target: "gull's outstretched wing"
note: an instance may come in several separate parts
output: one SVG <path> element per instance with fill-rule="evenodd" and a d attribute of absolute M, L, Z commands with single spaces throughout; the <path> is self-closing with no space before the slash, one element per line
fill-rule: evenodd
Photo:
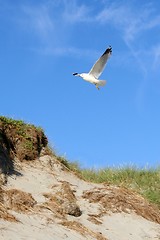
<path fill-rule="evenodd" d="M 90 74 L 94 76 L 94 77 L 98 79 L 102 72 L 106 64 L 106 63 L 112 52 L 112 48 L 110 45 L 103 54 L 96 62 L 91 69 L 89 73 Z"/>

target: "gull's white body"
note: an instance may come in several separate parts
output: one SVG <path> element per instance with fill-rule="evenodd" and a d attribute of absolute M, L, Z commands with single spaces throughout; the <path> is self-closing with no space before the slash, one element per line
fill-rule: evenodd
<path fill-rule="evenodd" d="M 82 73 L 80 74 L 76 74 L 85 80 L 86 81 L 96 85 L 97 87 L 99 86 L 103 86 L 107 83 L 106 82 L 105 80 L 99 80 L 92 75 L 93 74 L 86 73 Z"/>
<path fill-rule="evenodd" d="M 107 83 L 106 82 L 105 80 L 98 80 L 98 79 L 101 74 L 102 73 L 107 61 L 110 56 L 112 52 L 112 48 L 110 47 L 108 48 L 107 48 L 105 52 L 103 54 L 96 62 L 91 69 L 89 73 L 83 73 L 79 74 L 77 73 L 73 73 L 74 76 L 78 76 L 84 79 L 84 80 L 93 84 L 94 83 L 98 90 L 99 88 L 99 86 L 103 86 Z"/>

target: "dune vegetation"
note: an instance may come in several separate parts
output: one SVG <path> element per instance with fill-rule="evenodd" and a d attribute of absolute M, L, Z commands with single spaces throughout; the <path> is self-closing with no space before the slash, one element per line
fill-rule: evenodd
<path fill-rule="evenodd" d="M 160 166 L 153 168 L 145 168 L 141 169 L 134 166 L 128 166 L 112 168 L 107 167 L 102 169 L 85 169 L 80 167 L 79 163 L 73 162 L 68 161 L 65 157 L 57 155 L 54 150 L 50 149 L 48 145 L 48 140 L 42 128 L 29 124 L 27 124 L 20 120 L 16 120 L 2 116 L 0 116 L 0 150 L 1 154 L 0 159 L 0 164 L 1 172 L 6 174 L 14 172 L 14 165 L 13 160 L 15 156 L 20 160 L 31 160 L 37 158 L 40 154 L 43 148 L 43 154 L 50 154 L 54 155 L 57 159 L 62 164 L 67 168 L 73 171 L 80 177 L 86 181 L 97 183 L 104 183 L 113 185 L 120 186 L 131 189 L 139 193 L 144 197 L 149 200 L 149 202 L 156 204 L 160 209 Z"/>
<path fill-rule="evenodd" d="M 160 209 L 160 166 L 154 167 L 156 168 L 138 168 L 134 166 L 132 166 L 112 168 L 109 167 L 100 169 L 85 169 L 80 167 L 78 163 L 74 162 L 70 162 L 65 159 L 64 157 L 58 157 L 59 160 L 69 168 L 73 171 L 74 171 L 82 178 L 87 181 L 93 182 L 96 183 L 103 183 L 121 186 L 124 187 L 131 189 L 139 193 L 144 197 L 150 201 L 150 202 L 156 204 Z"/>

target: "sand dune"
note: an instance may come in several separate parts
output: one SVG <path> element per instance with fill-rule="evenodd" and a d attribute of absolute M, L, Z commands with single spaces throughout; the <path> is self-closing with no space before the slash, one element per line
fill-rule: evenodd
<path fill-rule="evenodd" d="M 126 189 L 103 184 L 95 184 L 84 181 L 70 171 L 53 156 L 45 155 L 33 161 L 25 161 L 21 162 L 17 159 L 15 163 L 15 173 L 7 177 L 6 183 L 1 187 L 0 210 L 0 240 L 7 240 L 13 239 L 20 240 L 41 240 L 45 239 L 50 240 L 58 240 L 62 239 L 79 240 L 91 239 L 106 240 L 156 240 L 160 239 L 160 212 L 152 206 L 140 196 Z"/>

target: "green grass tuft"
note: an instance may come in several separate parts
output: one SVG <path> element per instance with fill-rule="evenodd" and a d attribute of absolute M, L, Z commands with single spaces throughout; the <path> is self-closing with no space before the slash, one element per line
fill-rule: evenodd
<path fill-rule="evenodd" d="M 81 172 L 78 162 L 70 162 L 63 156 L 58 156 L 54 153 L 55 154 L 58 161 L 60 162 L 70 170 L 77 173 L 81 173 Z"/>
<path fill-rule="evenodd" d="M 3 116 L 0 116 L 0 122 L 2 122 L 4 126 L 8 127 L 10 125 L 16 127 L 17 131 L 17 135 L 18 134 L 23 136 L 25 133 L 27 128 L 35 128 L 38 132 L 39 130 L 39 132 L 44 130 L 40 127 L 36 127 L 32 124 L 26 123 L 22 120 L 17 120 Z"/>
<path fill-rule="evenodd" d="M 105 168 L 97 170 L 93 169 L 82 169 L 77 162 L 70 162 L 64 157 L 58 156 L 57 159 L 69 169 L 72 171 L 76 172 L 81 178 L 87 181 L 97 183 L 105 183 L 113 185 L 116 185 L 129 188 L 139 193 L 144 197 L 149 200 L 149 202 L 156 204 L 160 209 L 160 167 L 155 168 L 141 169 L 134 167 L 109 168 Z"/>
<path fill-rule="evenodd" d="M 115 185 L 119 185 L 125 187 L 130 188 L 137 191 L 151 202 L 156 204 L 160 209 L 160 167 L 147 169 L 139 169 L 135 167 L 126 167 L 122 168 L 109 168 L 97 170 L 89 169 L 85 169 L 81 170 L 81 174 L 83 178 L 84 179 L 88 181 L 99 183 L 107 183 Z"/>

